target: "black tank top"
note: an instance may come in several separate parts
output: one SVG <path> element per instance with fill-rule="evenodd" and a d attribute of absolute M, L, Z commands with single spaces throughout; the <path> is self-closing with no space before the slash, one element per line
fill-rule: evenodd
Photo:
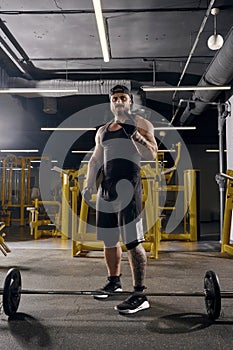
<path fill-rule="evenodd" d="M 141 157 L 133 143 L 129 138 L 125 132 L 123 128 L 115 131 L 109 131 L 109 125 L 113 122 L 108 122 L 101 134 L 100 142 L 103 148 L 104 152 L 104 162 L 103 166 L 104 174 L 103 180 L 109 180 L 130 179 L 128 180 L 134 179 L 140 177 L 140 163 Z"/>

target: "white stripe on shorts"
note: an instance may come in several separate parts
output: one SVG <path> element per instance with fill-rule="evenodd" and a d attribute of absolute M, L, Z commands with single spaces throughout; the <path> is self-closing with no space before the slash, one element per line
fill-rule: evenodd
<path fill-rule="evenodd" d="M 144 237 L 143 228 L 142 217 L 136 224 L 136 228 L 137 240 L 138 242 L 142 242 L 144 241 Z"/>

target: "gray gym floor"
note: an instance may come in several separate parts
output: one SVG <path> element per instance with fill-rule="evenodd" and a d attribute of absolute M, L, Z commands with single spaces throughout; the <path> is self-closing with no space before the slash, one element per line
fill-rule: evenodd
<path fill-rule="evenodd" d="M 1 312 L 0 331 L 0 346 L 1 350 L 34 349 L 83 349 L 87 350 L 150 349 L 195 349 L 228 350 L 233 348 L 233 299 L 223 299 L 221 317 L 213 323 L 207 319 L 204 302 L 204 298 L 172 297 L 150 297 L 151 308 L 130 316 L 123 316 L 114 310 L 114 306 L 122 300 L 124 296 L 118 296 L 105 301 L 98 301 L 89 296 L 22 295 L 17 315 L 8 318 L 5 314 Z M 12 252 L 6 256 L 1 255 L 0 274 L 0 280 L 3 286 L 5 276 L 9 268 L 16 267 L 20 269 L 22 277 L 24 289 L 93 290 L 102 286 L 106 279 L 106 271 L 102 252 L 90 252 L 87 257 L 71 258 L 71 240 L 63 241 L 59 238 L 46 238 L 36 241 L 20 232 L 15 236 L 9 232 L 6 239 Z M 222 290 L 233 290 L 232 271 L 232 257 L 219 252 L 219 242 L 208 239 L 208 229 L 206 239 L 196 243 L 182 242 L 162 242 L 158 260 L 148 259 L 147 277 L 146 282 L 149 292 L 183 291 L 188 292 L 202 291 L 204 275 L 207 270 L 214 270 L 218 275 Z M 124 253 L 122 261 L 122 280 L 124 290 L 131 290 L 131 275 L 126 253 Z M 210 229 L 209 238 L 214 234 Z"/>

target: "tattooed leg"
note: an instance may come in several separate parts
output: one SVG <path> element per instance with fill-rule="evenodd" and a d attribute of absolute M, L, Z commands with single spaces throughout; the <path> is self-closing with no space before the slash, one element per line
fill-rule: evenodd
<path fill-rule="evenodd" d="M 140 244 L 130 250 L 128 250 L 128 257 L 132 273 L 133 285 L 135 288 L 139 287 L 139 289 L 144 286 L 145 275 L 147 259 L 146 253 L 142 245 Z"/>

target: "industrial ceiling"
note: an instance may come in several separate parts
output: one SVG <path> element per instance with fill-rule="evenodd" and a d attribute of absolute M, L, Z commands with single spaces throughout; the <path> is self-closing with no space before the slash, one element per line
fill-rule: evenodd
<path fill-rule="evenodd" d="M 217 132 L 217 119 L 209 117 L 216 112 L 208 102 L 226 102 L 232 91 L 159 91 L 138 93 L 142 86 L 164 87 L 189 86 L 231 86 L 233 77 L 233 0 L 200 1 L 192 0 L 151 0 L 119 1 L 102 0 L 102 9 L 107 34 L 110 62 L 104 62 L 101 50 L 92 0 L 42 0 L 38 2 L 27 0 L 0 0 L 0 50 L 1 88 L 51 88 L 78 87 L 78 93 L 60 93 L 10 94 L 23 109 L 30 111 L 30 119 L 17 120 L 17 115 L 2 120 L 4 129 L 19 129 L 16 139 L 18 147 L 37 146 L 41 153 L 51 133 L 41 131 L 42 126 L 57 127 L 70 116 L 85 108 L 102 103 L 108 103 L 108 88 L 117 81 L 129 84 L 139 103 L 154 111 L 161 116 L 159 123 L 164 118 L 175 126 L 184 125 L 197 125 L 200 131 L 193 136 L 189 136 L 189 142 L 216 142 Z M 214 19 L 217 31 L 224 39 L 224 45 L 218 50 L 211 50 L 207 44 L 207 40 L 214 32 Z M 8 141 L 13 139 L 13 131 L 3 140 L 1 147 L 17 147 Z M 93 135 L 88 133 L 82 147 L 93 147 Z M 209 135 L 204 135 L 202 126 L 207 123 L 213 126 Z M 219 9 L 218 16 L 213 16 L 211 11 L 214 7 Z M 7 95 L 0 94 L 1 102 Z M 152 118 L 156 127 L 157 121 Z"/>

